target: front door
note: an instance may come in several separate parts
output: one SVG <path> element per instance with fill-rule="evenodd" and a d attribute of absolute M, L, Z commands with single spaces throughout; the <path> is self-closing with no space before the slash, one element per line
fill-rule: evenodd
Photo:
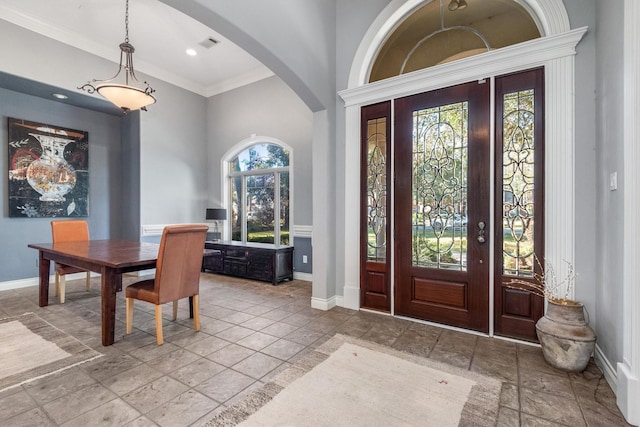
<path fill-rule="evenodd" d="M 490 85 L 487 79 L 399 99 L 395 101 L 394 165 L 395 169 L 394 195 L 395 267 L 395 314 L 486 332 L 489 332 L 489 240 L 491 235 L 490 208 Z"/>

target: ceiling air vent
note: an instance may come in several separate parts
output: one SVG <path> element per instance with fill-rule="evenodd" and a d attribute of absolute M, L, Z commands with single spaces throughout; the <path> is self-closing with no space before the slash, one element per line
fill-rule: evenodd
<path fill-rule="evenodd" d="M 208 38 L 198 43 L 200 45 L 207 49 L 208 49 L 214 46 L 219 43 L 217 40 L 211 37 Z"/>

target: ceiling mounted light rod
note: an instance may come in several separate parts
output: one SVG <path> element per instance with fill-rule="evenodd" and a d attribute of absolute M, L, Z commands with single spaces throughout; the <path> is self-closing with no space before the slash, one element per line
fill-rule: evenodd
<path fill-rule="evenodd" d="M 135 50 L 134 46 L 129 43 L 129 0 L 126 0 L 125 23 L 125 41 L 119 45 L 121 51 L 120 56 L 119 68 L 114 76 L 105 80 L 94 79 L 77 88 L 83 90 L 91 94 L 97 91 L 102 96 L 124 111 L 125 114 L 131 111 L 140 109 L 146 111 L 146 107 L 156 102 L 156 98 L 152 95 L 155 91 L 146 81 L 141 82 L 136 78 L 133 62 L 133 54 Z M 115 83 L 115 80 L 122 71 L 124 67 L 124 84 Z M 136 83 L 141 83 L 145 86 L 141 88 L 132 85 Z"/>
<path fill-rule="evenodd" d="M 406 66 L 410 58 L 424 42 L 436 35 L 447 31 L 456 30 L 468 31 L 477 36 L 483 43 L 487 51 L 491 51 L 491 47 L 486 37 L 481 32 L 474 28 L 467 25 L 445 26 L 444 19 L 444 7 L 443 0 L 440 0 L 440 28 L 434 31 L 418 41 L 406 56 L 401 66 L 399 75 L 403 74 Z M 467 7 L 467 4 L 465 0 L 452 0 L 448 7 L 449 11 L 461 10 Z"/>

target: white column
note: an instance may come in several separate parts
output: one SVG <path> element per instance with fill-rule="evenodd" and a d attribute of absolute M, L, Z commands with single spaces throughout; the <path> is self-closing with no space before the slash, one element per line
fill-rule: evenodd
<path fill-rule="evenodd" d="M 361 109 L 359 105 L 349 105 L 346 109 L 345 169 L 345 196 L 344 203 L 345 207 L 343 220 L 345 225 L 344 240 L 345 267 L 344 280 L 344 298 L 343 303 L 344 307 L 352 309 L 360 309 L 360 285 L 359 281 L 360 265 L 360 176 L 360 113 Z"/>
<path fill-rule="evenodd" d="M 568 262 L 575 266 L 575 160 L 574 73 L 574 56 L 570 55 L 548 61 L 545 68 L 545 199 L 545 260 L 553 266 L 557 276 L 561 281 L 568 273 Z M 568 294 L 569 299 L 574 298 L 575 291 Z M 560 290 L 564 295 L 565 289 Z"/>
<path fill-rule="evenodd" d="M 635 425 L 640 425 L 640 309 L 640 291 L 638 285 L 640 270 L 638 239 L 640 235 L 640 226 L 637 215 L 640 210 L 640 173 L 637 168 L 640 163 L 640 129 L 638 125 L 640 114 L 640 85 L 637 79 L 640 72 L 640 26 L 636 25 L 640 17 L 640 6 L 636 0 L 625 0 L 624 5 L 624 119 L 624 139 L 623 143 L 624 161 L 624 177 L 623 181 L 624 201 L 623 280 L 623 360 L 617 364 L 617 404 L 628 422 Z"/>
<path fill-rule="evenodd" d="M 330 196 L 334 184 L 331 175 L 332 168 L 330 155 L 328 115 L 326 110 L 314 113 L 314 129 L 312 153 L 313 161 L 313 194 L 312 198 L 313 210 L 313 235 L 312 239 L 313 253 L 313 274 L 311 307 L 328 311 L 336 305 L 335 288 L 335 274 L 331 273 L 331 268 L 335 268 L 335 263 L 331 249 L 331 237 L 333 233 L 331 225 L 331 213 L 334 207 Z"/>

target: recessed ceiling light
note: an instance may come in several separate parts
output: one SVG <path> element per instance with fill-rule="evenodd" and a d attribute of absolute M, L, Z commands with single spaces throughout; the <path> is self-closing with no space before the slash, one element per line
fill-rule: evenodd
<path fill-rule="evenodd" d="M 57 93 L 53 93 L 52 96 L 58 99 L 68 99 L 68 96 L 67 96 L 63 94 Z"/>
<path fill-rule="evenodd" d="M 197 53 L 193 48 L 192 50 L 191 48 L 186 50 L 187 55 L 192 56 L 196 56 L 197 54 Z"/>

